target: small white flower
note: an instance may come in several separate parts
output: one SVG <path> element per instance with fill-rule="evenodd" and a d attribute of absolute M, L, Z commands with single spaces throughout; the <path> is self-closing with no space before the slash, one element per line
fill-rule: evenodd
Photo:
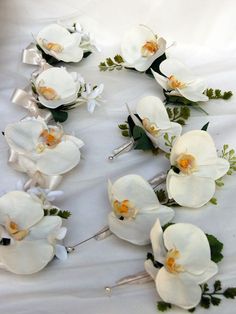
<path fill-rule="evenodd" d="M 81 93 L 81 96 L 77 99 L 77 103 L 86 103 L 87 105 L 88 111 L 91 113 L 93 113 L 96 106 L 99 106 L 101 101 L 101 95 L 103 91 L 104 87 L 104 84 L 101 84 L 94 88 L 92 88 L 91 84 L 85 84 L 84 89 Z"/>
<path fill-rule="evenodd" d="M 58 125 L 48 126 L 45 123 L 41 118 L 28 118 L 16 123 L 10 124 L 6 127 L 5 134 L 6 141 L 12 150 L 18 154 L 19 159 L 21 159 L 21 164 L 26 173 L 28 168 L 31 168 L 31 173 L 40 172 L 49 176 L 54 176 L 63 174 L 74 168 L 80 162 L 80 149 L 84 144 L 81 140 L 73 136 L 64 134 L 62 127 Z"/>
<path fill-rule="evenodd" d="M 149 183 L 141 177 L 137 175 L 126 175 L 117 180 L 112 184 L 109 180 L 108 189 L 109 198 L 113 211 L 108 215 L 109 227 L 112 232 L 120 238 L 137 245 L 145 245 L 150 243 L 150 229 L 158 217 L 163 225 L 170 221 L 174 216 L 174 212 L 171 208 L 161 205 L 155 193 Z"/>
<path fill-rule="evenodd" d="M 173 122 L 171 122 L 168 115 L 164 105 L 161 100 L 157 97 L 153 96 L 146 96 L 140 100 L 136 107 L 136 112 L 140 118 L 141 121 L 133 114 L 130 112 L 132 118 L 135 124 L 140 127 L 144 129 L 145 132 L 152 142 L 155 148 L 159 147 L 161 149 L 166 152 L 170 151 L 169 147 L 165 145 L 165 141 L 164 136 L 167 133 L 170 139 L 173 135 L 177 138 L 181 134 L 182 128 L 180 124 Z"/>
<path fill-rule="evenodd" d="M 194 102 L 203 101 L 208 101 L 209 98 L 203 94 L 204 91 L 207 87 L 205 81 L 191 73 L 191 71 L 183 64 L 179 61 L 174 59 L 168 58 L 162 62 L 160 66 L 160 70 L 163 75 L 160 74 L 152 70 L 154 77 L 159 85 L 166 91 L 168 95 L 181 96 L 189 100 Z"/>
<path fill-rule="evenodd" d="M 9 271 L 18 274 L 31 274 L 39 271 L 42 269 L 51 261 L 55 254 L 56 240 L 63 237 L 58 237 L 62 229 L 65 236 L 65 231 L 61 228 L 62 220 L 59 216 L 44 216 L 43 206 L 40 200 L 32 197 L 27 193 L 20 191 L 13 191 L 6 194 L 0 198 L 0 226 L 1 224 L 0 234 L 1 238 L 10 238 L 10 244 L 5 246 L 0 244 L 0 265 Z"/>
<path fill-rule="evenodd" d="M 41 104 L 48 108 L 54 109 L 62 105 L 69 105 L 75 102 L 77 98 L 80 87 L 81 82 L 83 82 L 83 78 L 78 74 L 74 72 L 70 73 L 64 68 L 52 67 L 40 73 L 36 79 L 35 83 L 35 87 L 38 95 L 38 99 Z"/>
<path fill-rule="evenodd" d="M 225 175 L 229 168 L 229 162 L 226 160 L 217 156 L 216 148 L 212 138 L 206 131 L 198 130 L 194 130 L 186 133 L 177 139 L 172 148 L 170 158 L 171 165 L 178 168 L 179 173 L 177 173 L 172 169 L 168 172 L 166 184 L 169 198 L 173 198 L 176 202 L 182 206 L 197 208 L 202 206 L 208 202 L 214 195 L 216 186 L 214 181 Z"/>
<path fill-rule="evenodd" d="M 166 41 L 161 37 L 157 37 L 147 26 L 143 25 L 139 25 L 131 30 L 127 33 L 125 35 L 121 44 L 121 52 L 122 56 L 125 61 L 125 66 L 134 68 L 141 72 L 146 71 L 156 59 L 165 53 L 166 45 Z"/>
<path fill-rule="evenodd" d="M 69 62 L 79 62 L 83 57 L 83 50 L 80 46 L 81 40 L 81 35 L 77 32 L 71 33 L 64 27 L 60 25 L 56 24 L 50 24 L 41 30 L 38 34 L 36 39 L 37 43 L 45 53 L 52 56 L 60 61 Z"/>
<path fill-rule="evenodd" d="M 155 268 L 150 260 L 145 261 L 145 270 L 151 275 L 155 281 L 157 291 L 161 298 L 165 302 L 173 304 L 185 309 L 189 309 L 193 308 L 199 304 L 201 297 L 201 289 L 200 285 L 208 280 L 218 272 L 218 267 L 211 259 L 211 253 L 209 243 L 206 236 L 202 230 L 192 224 L 182 223 L 177 223 L 168 227 L 163 233 L 159 220 L 157 220 L 151 231 L 150 236 L 155 260 L 164 266 L 160 269 Z"/>

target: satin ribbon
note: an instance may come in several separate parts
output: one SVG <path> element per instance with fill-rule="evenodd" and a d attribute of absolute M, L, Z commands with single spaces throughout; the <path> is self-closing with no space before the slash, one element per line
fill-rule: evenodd
<path fill-rule="evenodd" d="M 32 116 L 36 117 L 41 117 L 46 123 L 50 121 L 52 119 L 52 115 L 50 111 L 47 109 L 39 109 L 37 105 L 37 101 L 32 94 L 31 94 L 25 90 L 21 89 L 16 89 L 13 93 L 12 97 L 11 98 L 12 103 L 16 104 L 28 110 Z M 25 88 L 28 89 L 28 86 Z"/>
<path fill-rule="evenodd" d="M 31 159 L 16 152 L 12 149 L 10 149 L 10 152 L 8 162 L 15 170 L 26 173 L 30 178 L 24 185 L 24 190 L 26 191 L 30 188 L 34 187 L 35 186 L 39 186 L 46 189 L 55 190 L 55 188 L 59 185 L 62 180 L 62 175 L 56 175 L 52 176 L 46 175 L 39 171 L 36 167 L 35 163 Z"/>
<path fill-rule="evenodd" d="M 34 43 L 30 43 L 23 51 L 22 58 L 22 62 L 26 64 L 36 65 L 40 65 L 42 62 L 45 63 L 47 62 L 43 59 L 42 54 L 38 49 Z"/>

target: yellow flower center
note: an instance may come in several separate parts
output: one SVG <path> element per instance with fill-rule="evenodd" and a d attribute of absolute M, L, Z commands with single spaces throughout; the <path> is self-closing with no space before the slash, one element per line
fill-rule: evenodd
<path fill-rule="evenodd" d="M 148 41 L 142 46 L 141 51 L 143 57 L 147 57 L 151 56 L 155 54 L 159 48 L 157 42 L 152 40 L 153 41 Z"/>
<path fill-rule="evenodd" d="M 144 127 L 148 132 L 154 136 L 157 136 L 159 132 L 159 130 L 156 124 L 151 122 L 150 121 L 148 118 L 144 118 L 142 121 L 142 123 Z"/>
<path fill-rule="evenodd" d="M 37 92 L 47 100 L 55 100 L 59 99 L 59 95 L 57 93 L 53 88 L 45 86 L 38 86 L 37 88 Z"/>
<path fill-rule="evenodd" d="M 14 221 L 10 221 L 6 224 L 6 228 L 8 232 L 15 240 L 20 241 L 22 240 L 28 235 L 29 231 L 24 229 L 20 230 L 19 226 Z"/>
<path fill-rule="evenodd" d="M 183 271 L 184 270 L 182 266 L 176 263 L 176 258 L 177 260 L 180 256 L 180 255 L 179 251 L 175 249 L 170 249 L 172 250 L 168 251 L 167 256 L 165 262 L 165 266 L 168 272 L 173 273 L 178 273 Z"/>
<path fill-rule="evenodd" d="M 194 156 L 190 154 L 181 154 L 177 159 L 177 166 L 181 172 L 182 172 L 186 174 L 190 174 L 197 170 L 197 165 L 196 160 Z"/>
<path fill-rule="evenodd" d="M 43 152 L 46 147 L 49 148 L 53 148 L 58 144 L 60 143 L 62 138 L 63 134 L 62 130 L 60 129 L 49 128 L 42 131 L 39 138 L 41 142 L 37 144 L 36 151 L 39 153 Z"/>
<path fill-rule="evenodd" d="M 128 200 L 124 200 L 121 202 L 120 202 L 117 200 L 116 199 L 113 203 L 113 208 L 114 212 L 119 219 L 120 217 L 127 218 L 135 218 L 135 217 L 137 213 L 137 209 L 135 209 L 134 205 Z"/>
<path fill-rule="evenodd" d="M 187 86 L 186 85 L 186 84 L 180 81 L 173 75 L 171 75 L 168 79 L 168 86 L 172 89 L 177 89 L 175 88 L 181 89 Z"/>
<path fill-rule="evenodd" d="M 42 43 L 43 47 L 48 50 L 51 51 L 58 52 L 56 53 L 61 52 L 62 52 L 64 48 L 63 46 L 57 43 L 52 42 L 48 42 L 44 39 L 43 38 Z"/>

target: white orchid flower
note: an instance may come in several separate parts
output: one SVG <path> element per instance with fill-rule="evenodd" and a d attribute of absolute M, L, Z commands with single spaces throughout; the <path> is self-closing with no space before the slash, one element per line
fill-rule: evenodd
<path fill-rule="evenodd" d="M 179 137 L 182 131 L 182 128 L 180 124 L 173 122 L 171 122 L 168 115 L 164 105 L 161 100 L 157 97 L 153 96 L 146 96 L 139 101 L 136 107 L 136 112 L 141 120 L 141 121 L 133 114 L 130 112 L 132 118 L 135 124 L 143 129 L 149 138 L 152 142 L 155 148 L 159 147 L 163 151 L 167 152 L 171 151 L 169 147 L 165 145 L 165 141 L 164 136 L 167 133 L 170 139 L 172 136 Z"/>
<path fill-rule="evenodd" d="M 69 73 L 65 68 L 61 67 L 62 68 L 56 67 L 52 67 L 44 71 L 39 74 L 35 81 L 35 87 L 38 95 L 38 99 L 41 104 L 48 108 L 54 109 L 62 105 L 69 105 L 73 103 L 77 98 L 80 87 L 80 83 L 82 79 L 76 72 Z"/>
<path fill-rule="evenodd" d="M 144 25 L 139 25 L 126 33 L 121 44 L 121 52 L 122 56 L 125 61 L 125 66 L 134 68 L 141 72 L 146 71 L 156 59 L 165 53 L 166 47 L 166 41 L 161 37 L 156 36 L 151 29 Z"/>
<path fill-rule="evenodd" d="M 28 118 L 16 123 L 10 124 L 6 127 L 5 136 L 7 142 L 11 149 L 19 155 L 23 168 L 31 167 L 36 172 L 38 171 L 49 176 L 55 176 L 63 174 L 74 168 L 80 162 L 80 149 L 84 144 L 81 140 L 73 136 L 64 134 L 62 127 L 59 125 L 47 126 L 41 118 Z"/>
<path fill-rule="evenodd" d="M 159 220 L 157 220 L 152 229 L 150 235 L 155 260 L 164 266 L 159 269 L 154 267 L 150 259 L 145 261 L 145 269 L 155 281 L 157 291 L 162 300 L 165 302 L 173 304 L 185 309 L 191 309 L 198 305 L 200 301 L 202 291 L 199 285 L 207 281 L 218 272 L 218 267 L 211 259 L 211 253 L 209 243 L 206 236 L 202 230 L 192 224 L 182 223 L 177 223 L 166 228 L 163 233 Z"/>
<path fill-rule="evenodd" d="M 2 239 L 10 239 L 8 245 L 2 245 L 0 245 L 0 265 L 9 271 L 18 274 L 31 274 L 39 271 L 42 269 L 51 261 L 55 254 L 56 248 L 56 239 L 61 240 L 65 234 L 65 229 L 61 228 L 62 220 L 59 216 L 44 216 L 43 206 L 40 200 L 32 197 L 25 192 L 19 191 L 11 191 L 0 198 L 0 236 Z M 2 244 L 5 242 L 1 241 Z"/>
<path fill-rule="evenodd" d="M 202 206 L 208 202 L 214 195 L 216 186 L 214 181 L 225 175 L 229 168 L 229 162 L 226 160 L 217 156 L 216 148 L 212 138 L 206 131 L 200 130 L 194 130 L 186 133 L 177 139 L 172 148 L 170 156 L 170 163 L 178 170 L 177 172 L 172 169 L 168 172 L 166 184 L 169 198 L 173 198 L 176 202 L 182 206 L 197 208 Z"/>
<path fill-rule="evenodd" d="M 93 113 L 96 106 L 99 106 L 101 101 L 101 95 L 104 89 L 104 84 L 101 84 L 97 86 L 94 88 L 92 88 L 91 84 L 86 84 L 84 85 L 84 89 L 81 93 L 81 95 L 77 100 L 77 104 L 81 104 L 86 103 L 87 105 L 88 111 L 91 113 Z"/>
<path fill-rule="evenodd" d="M 154 77 L 159 85 L 166 91 L 168 95 L 181 96 L 189 100 L 194 102 L 203 101 L 208 101 L 209 98 L 203 93 L 207 87 L 205 81 L 200 78 L 196 76 L 183 64 L 179 60 L 169 58 L 165 60 L 160 64 L 160 70 L 163 75 L 160 74 L 152 70 Z"/>
<path fill-rule="evenodd" d="M 52 56 L 60 61 L 69 62 L 79 62 L 83 57 L 83 50 L 80 46 L 81 40 L 81 35 L 77 32 L 71 33 L 64 27 L 60 25 L 56 24 L 50 24 L 41 30 L 38 34 L 36 39 L 37 43 L 45 53 Z"/>
<path fill-rule="evenodd" d="M 127 175 L 120 178 L 112 184 L 109 180 L 108 193 L 111 206 L 113 210 L 108 216 L 109 226 L 112 233 L 122 239 L 137 245 L 145 245 L 150 243 L 150 229 L 158 217 L 163 225 L 170 221 L 174 216 L 174 212 L 171 208 L 161 205 L 155 193 L 149 183 L 140 176 L 136 175 Z"/>

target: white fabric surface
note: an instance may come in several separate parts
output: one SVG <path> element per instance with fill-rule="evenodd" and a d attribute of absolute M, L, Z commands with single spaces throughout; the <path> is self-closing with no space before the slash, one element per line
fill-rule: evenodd
<path fill-rule="evenodd" d="M 120 157 L 111 163 L 107 159 L 113 148 L 124 142 L 116 125 L 127 118 L 126 102 L 134 109 L 137 100 L 146 95 L 154 95 L 162 97 L 162 93 L 155 80 L 131 71 L 99 72 L 97 65 L 106 57 L 111 56 L 120 51 L 119 46 L 122 35 L 127 29 L 140 23 L 147 24 L 170 41 L 179 43 L 168 51 L 170 55 L 178 58 L 207 80 L 210 87 L 236 91 L 235 85 L 236 79 L 235 69 L 236 63 L 236 21 L 235 16 L 236 4 L 234 0 L 197 0 L 138 0 L 66 0 L 42 0 L 38 1 L 22 0 L 0 0 L 0 37 L 1 41 L 0 60 L 0 102 L 1 127 L 2 131 L 7 124 L 18 120 L 27 113 L 22 109 L 10 103 L 10 97 L 14 88 L 26 86 L 30 73 L 36 68 L 21 64 L 21 50 L 26 47 L 42 27 L 62 17 L 80 17 L 81 22 L 94 32 L 102 52 L 94 54 L 79 64 L 69 68 L 77 69 L 90 83 L 105 83 L 104 97 L 107 101 L 91 115 L 82 107 L 70 113 L 70 117 L 64 125 L 66 132 L 75 132 L 86 144 L 82 150 L 83 159 L 80 165 L 64 178 L 60 187 L 66 193 L 57 204 L 64 209 L 68 209 L 74 214 L 66 223 L 69 230 L 65 242 L 71 245 L 91 235 L 105 225 L 107 215 L 110 210 L 106 188 L 107 178 L 114 179 L 122 175 L 133 173 L 142 175 L 148 179 L 160 171 L 168 168 L 168 161 L 162 156 L 155 157 L 150 153 L 133 151 Z M 155 314 L 157 297 L 154 283 L 116 288 L 111 297 L 105 295 L 103 287 L 112 284 L 121 277 L 143 270 L 143 262 L 150 247 L 137 247 L 112 236 L 100 242 L 93 240 L 79 247 L 64 263 L 55 259 L 49 266 L 40 273 L 27 277 L 19 276 L 0 270 L 0 313 L 52 313 L 121 314 Z M 235 175 L 225 179 L 225 186 L 217 191 L 218 207 L 210 204 L 196 210 L 177 209 L 175 221 L 195 223 L 206 232 L 214 234 L 224 243 L 224 260 L 219 265 L 220 272 L 216 278 L 221 279 L 224 286 L 236 286 L 236 248 L 235 244 L 236 230 L 235 190 L 236 184 Z M 211 115 L 207 116 L 195 111 L 184 130 L 198 129 L 210 120 L 209 131 L 213 136 L 219 149 L 226 143 L 236 149 L 236 105 L 235 96 L 229 101 L 212 101 L 204 107 Z M 17 180 L 25 176 L 14 171 L 7 165 L 8 149 L 3 136 L 0 140 L 1 193 L 15 189 Z M 212 307 L 209 312 L 231 314 L 235 312 L 235 301 L 225 299 L 219 307 Z M 174 309 L 169 313 L 184 313 L 183 309 Z M 196 313 L 206 313 L 200 307 Z"/>

